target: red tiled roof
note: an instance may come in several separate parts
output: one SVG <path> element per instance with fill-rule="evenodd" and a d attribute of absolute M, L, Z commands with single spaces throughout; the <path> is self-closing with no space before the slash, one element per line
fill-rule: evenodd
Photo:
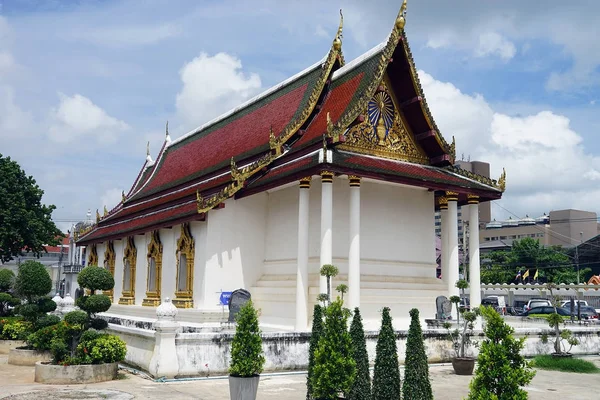
<path fill-rule="evenodd" d="M 95 228 L 92 232 L 78 240 L 78 244 L 84 244 L 92 242 L 99 238 L 106 238 L 114 236 L 124 237 L 134 232 L 138 232 L 145 229 L 158 229 L 156 228 L 167 226 L 170 221 L 180 220 L 184 218 L 198 216 L 196 201 L 194 200 L 182 204 L 148 214 L 107 225 L 99 228 Z"/>

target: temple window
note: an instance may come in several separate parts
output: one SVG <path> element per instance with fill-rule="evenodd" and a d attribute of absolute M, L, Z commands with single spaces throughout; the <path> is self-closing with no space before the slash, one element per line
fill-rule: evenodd
<path fill-rule="evenodd" d="M 179 308 L 193 308 L 193 280 L 194 260 L 195 242 L 191 235 L 189 224 L 183 224 L 181 228 L 181 235 L 177 242 L 177 251 L 176 258 L 177 262 L 176 275 L 177 289 L 175 294 L 176 296 L 172 303 Z"/>
<path fill-rule="evenodd" d="M 123 264 L 123 275 L 122 294 L 118 304 L 131 305 L 135 303 L 135 290 L 136 262 L 137 252 L 133 238 L 134 237 L 127 237 L 127 244 L 124 251 Z"/>
<path fill-rule="evenodd" d="M 147 281 L 147 286 L 146 296 L 141 304 L 144 306 L 151 306 L 156 307 L 160 305 L 161 291 L 162 258 L 163 248 L 160 240 L 158 231 L 153 231 L 151 234 L 151 239 L 148 247 L 147 258 L 148 262 Z"/>

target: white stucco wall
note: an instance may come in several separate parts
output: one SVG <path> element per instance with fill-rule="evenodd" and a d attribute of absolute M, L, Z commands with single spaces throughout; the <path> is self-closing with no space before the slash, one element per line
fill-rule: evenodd
<path fill-rule="evenodd" d="M 204 289 L 206 261 L 206 248 L 207 226 L 207 221 L 192 221 L 190 224 L 190 231 L 195 243 L 193 287 L 193 294 L 194 308 L 198 308 L 200 309 L 204 307 L 205 290 Z"/>
<path fill-rule="evenodd" d="M 151 239 L 151 233 L 149 232 L 144 235 L 135 235 L 134 240 L 137 251 L 136 265 L 135 298 L 135 305 L 142 305 L 143 299 L 145 298 L 147 285 L 147 272 L 148 266 L 147 259 L 148 245 Z"/>
<path fill-rule="evenodd" d="M 229 199 L 225 203 L 225 208 L 210 211 L 207 220 L 207 234 L 206 238 L 204 280 L 203 288 L 204 294 L 203 309 L 218 309 L 219 291 L 232 291 L 239 288 L 250 288 L 262 274 L 264 257 L 267 198 L 266 193 L 262 193 L 238 200 Z"/>

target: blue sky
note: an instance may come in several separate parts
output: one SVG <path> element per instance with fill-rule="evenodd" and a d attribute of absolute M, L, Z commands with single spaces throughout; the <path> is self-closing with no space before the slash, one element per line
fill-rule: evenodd
<path fill-rule="evenodd" d="M 59 222 L 84 218 L 87 209 L 115 206 L 122 190 L 128 190 L 145 158 L 146 143 L 149 139 L 154 158 L 164 138 L 164 124 L 168 119 L 173 139 L 319 60 L 327 52 L 338 24 L 340 7 L 345 11 L 343 50 L 348 61 L 386 39 L 402 1 L 233 1 L 118 1 L 0 0 L 0 153 L 15 158 L 46 192 L 45 201 L 57 205 L 56 218 Z M 600 14 L 595 1 L 521 1 L 409 0 L 406 30 L 427 97 L 438 125 L 447 139 L 456 136 L 458 153 L 491 162 L 495 177 L 506 167 L 509 187 L 501 204 L 517 215 L 536 215 L 553 209 L 574 208 L 598 211 L 600 168 L 598 131 L 600 99 Z M 509 214 L 495 207 L 495 217 L 503 219 Z"/>

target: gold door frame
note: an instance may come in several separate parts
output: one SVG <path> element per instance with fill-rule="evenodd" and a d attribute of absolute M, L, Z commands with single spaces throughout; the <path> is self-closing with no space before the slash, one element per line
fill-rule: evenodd
<path fill-rule="evenodd" d="M 90 244 L 90 250 L 88 258 L 88 262 L 87 266 L 92 265 L 98 266 L 98 258 L 96 244 L 92 244 L 91 246 Z"/>
<path fill-rule="evenodd" d="M 119 300 L 119 304 L 127 305 L 131 305 L 135 304 L 135 284 L 137 251 L 135 246 L 134 239 L 131 235 L 127 239 L 127 243 L 126 247 L 124 251 L 123 264 L 123 288 L 121 297 Z M 124 290 L 125 286 L 125 268 L 127 261 L 129 261 L 130 269 L 130 275 L 129 290 Z"/>
<path fill-rule="evenodd" d="M 194 264 L 195 242 L 191 234 L 189 222 L 181 225 L 181 233 L 177 242 L 176 253 L 176 287 L 175 298 L 172 303 L 179 308 L 193 308 L 193 280 Z M 184 290 L 179 290 L 180 257 L 183 253 L 186 257 L 187 263 L 186 286 Z"/>
<path fill-rule="evenodd" d="M 151 240 L 148 246 L 147 259 L 147 268 L 146 297 L 141 304 L 144 306 L 151 306 L 156 307 L 160 305 L 161 291 L 162 260 L 163 251 L 163 247 L 160 241 L 159 235 L 159 231 L 157 229 L 151 233 Z M 149 258 L 154 258 L 155 264 L 155 290 L 149 290 L 150 268 Z"/>
<path fill-rule="evenodd" d="M 116 256 L 115 254 L 113 241 L 108 241 L 106 247 L 104 255 L 104 268 L 108 267 L 109 272 L 110 272 L 114 280 L 115 266 Z M 114 292 L 114 288 L 104 292 L 111 300 L 112 304 Z"/>

